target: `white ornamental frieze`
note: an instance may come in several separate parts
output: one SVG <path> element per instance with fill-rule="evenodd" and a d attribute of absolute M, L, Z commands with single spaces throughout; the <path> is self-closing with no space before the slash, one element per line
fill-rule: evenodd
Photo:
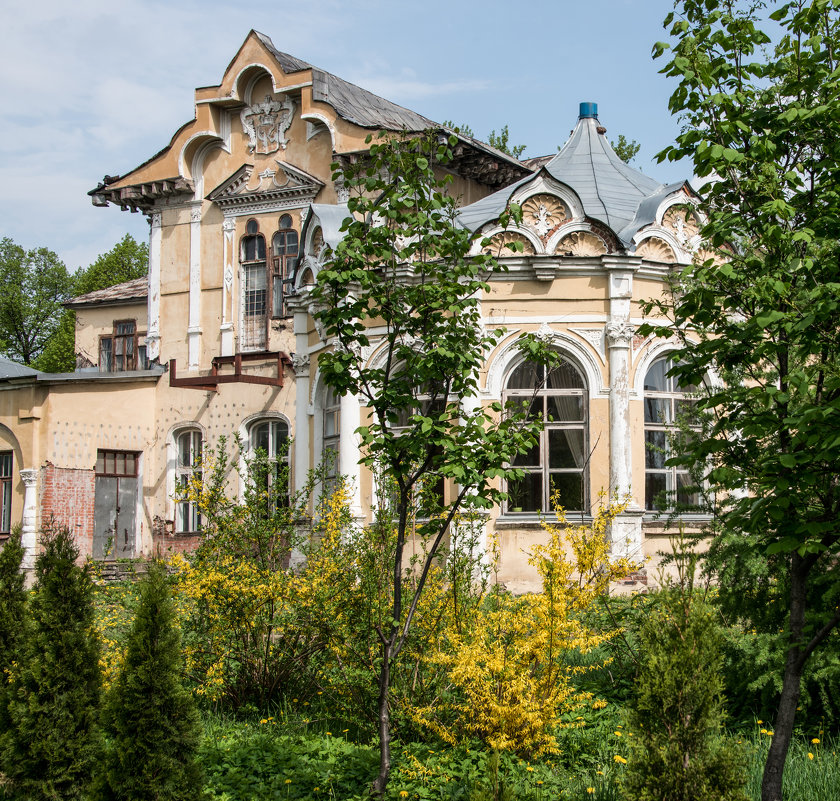
<path fill-rule="evenodd" d="M 280 95 L 275 100 L 271 95 L 267 95 L 262 103 L 257 103 L 242 110 L 240 116 L 243 128 L 249 139 L 249 152 L 260 154 L 269 154 L 281 149 L 285 149 L 288 143 L 285 133 L 290 127 L 295 109 L 295 103 L 287 95 Z"/>

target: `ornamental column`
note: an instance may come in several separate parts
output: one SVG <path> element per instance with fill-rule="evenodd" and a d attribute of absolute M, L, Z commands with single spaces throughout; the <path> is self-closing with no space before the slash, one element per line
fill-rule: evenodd
<path fill-rule="evenodd" d="M 613 556 L 626 556 L 633 559 L 640 559 L 642 555 L 642 511 L 632 495 L 632 432 L 630 422 L 630 381 L 631 347 L 635 329 L 630 320 L 634 273 L 641 263 L 640 259 L 613 259 L 605 258 L 609 282 L 609 316 L 605 331 L 608 351 L 610 386 L 610 403 L 609 407 L 610 439 L 609 496 L 623 501 L 629 498 L 628 506 L 623 513 L 615 518 L 611 527 L 611 552 Z"/>
<path fill-rule="evenodd" d="M 23 569 L 32 570 L 35 565 L 37 542 L 36 534 L 37 530 L 37 469 L 23 469 L 18 472 L 24 484 L 24 500 L 22 522 L 22 545 L 24 549 L 24 554 L 22 563 Z"/>

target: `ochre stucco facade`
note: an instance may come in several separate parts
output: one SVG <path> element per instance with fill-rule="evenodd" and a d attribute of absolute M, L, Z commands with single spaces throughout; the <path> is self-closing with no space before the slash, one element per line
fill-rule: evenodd
<path fill-rule="evenodd" d="M 336 449 L 340 471 L 352 478 L 354 515 L 369 520 L 376 490 L 368 472 L 360 467 L 355 431 L 367 414 L 355 397 L 338 401 L 339 431 L 332 442 L 326 426 L 326 389 L 319 380 L 318 359 L 333 344 L 323 339 L 309 309 L 307 287 L 338 238 L 347 191 L 333 176 L 332 165 L 356 158 L 367 149 L 365 138 L 380 129 L 413 133 L 437 126 L 430 121 L 278 51 L 264 35 L 251 32 L 217 84 L 195 90 L 194 119 L 180 128 L 162 151 L 120 178 L 109 178 L 90 193 L 95 204 L 143 212 L 150 221 L 149 282 L 75 298 L 77 372 L 55 375 L 0 368 L 0 455 L 11 453 L 7 518 L 23 525 L 31 565 L 38 531 L 51 516 L 73 522 L 83 555 L 109 558 L 191 548 L 199 535 L 189 509 L 176 501 L 176 486 L 194 467 L 195 448 L 213 449 L 221 437 L 239 436 L 246 447 L 293 438 L 289 458 L 296 487 L 328 446 Z M 600 491 L 630 496 L 629 508 L 614 527 L 614 549 L 637 556 L 654 552 L 664 544 L 648 482 L 674 489 L 681 477 L 651 463 L 645 409 L 652 392 L 671 402 L 665 387 L 644 389 L 649 371 L 674 345 L 639 337 L 640 301 L 660 295 L 672 268 L 691 261 L 697 249 L 698 222 L 687 183 L 663 186 L 618 161 L 590 104 L 583 104 L 576 131 L 558 157 L 525 163 L 459 134 L 451 188 L 463 205 L 463 224 L 499 248 L 507 268 L 480 301 L 484 322 L 508 330 L 481 370 L 479 404 L 504 400 L 521 359 L 515 343 L 524 333 L 535 333 L 562 353 L 578 383 L 563 397 L 581 401 L 582 417 L 567 424 L 565 458 L 584 462 L 555 472 L 548 449 L 530 469 L 529 490 L 488 516 L 485 534 L 497 533 L 501 547 L 499 578 L 516 591 L 536 586 L 525 552 L 545 537 L 539 524 L 550 482 L 577 476 L 581 487 L 577 513 L 586 518 Z M 523 224 L 515 230 L 501 231 L 496 220 L 510 201 L 523 207 Z M 523 243 L 522 253 L 503 248 L 513 238 Z M 376 359 L 376 336 L 364 358 Z"/>

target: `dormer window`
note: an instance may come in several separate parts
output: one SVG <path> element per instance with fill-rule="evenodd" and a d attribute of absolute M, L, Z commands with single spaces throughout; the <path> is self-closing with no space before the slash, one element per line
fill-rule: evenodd
<path fill-rule="evenodd" d="M 99 368 L 101 372 L 116 372 L 147 368 L 145 343 L 139 344 L 135 320 L 116 320 L 113 325 L 113 333 L 100 337 L 99 348 Z"/>

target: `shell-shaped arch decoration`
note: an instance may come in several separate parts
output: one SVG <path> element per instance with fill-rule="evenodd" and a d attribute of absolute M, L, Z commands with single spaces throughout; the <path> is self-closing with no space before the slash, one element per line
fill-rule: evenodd
<path fill-rule="evenodd" d="M 665 212 L 662 219 L 662 227 L 672 231 L 682 248 L 691 250 L 688 246 L 690 242 L 699 236 L 701 226 L 694 210 L 690 207 L 681 204 L 669 207 Z"/>
<path fill-rule="evenodd" d="M 542 193 L 527 198 L 521 205 L 523 216 L 523 224 L 532 229 L 544 240 L 562 223 L 570 218 L 570 213 L 565 204 L 560 199 L 553 195 Z"/>
<path fill-rule="evenodd" d="M 676 256 L 672 247 L 662 239 L 658 237 L 651 237 L 644 240 L 637 246 L 635 255 L 640 257 L 649 261 L 672 263 L 676 261 Z"/>
<path fill-rule="evenodd" d="M 520 255 L 535 255 L 535 250 L 533 244 L 523 235 L 514 231 L 504 231 L 498 233 L 491 237 L 489 243 L 483 248 L 483 252 L 498 257 L 502 257 Z M 516 250 L 511 247 L 514 243 L 521 243 L 523 247 L 521 250 Z"/>
<path fill-rule="evenodd" d="M 592 257 L 599 256 L 607 252 L 607 247 L 605 242 L 599 237 L 593 233 L 586 231 L 574 231 L 561 239 L 555 248 L 555 254 L 560 255 L 583 257 Z"/>

